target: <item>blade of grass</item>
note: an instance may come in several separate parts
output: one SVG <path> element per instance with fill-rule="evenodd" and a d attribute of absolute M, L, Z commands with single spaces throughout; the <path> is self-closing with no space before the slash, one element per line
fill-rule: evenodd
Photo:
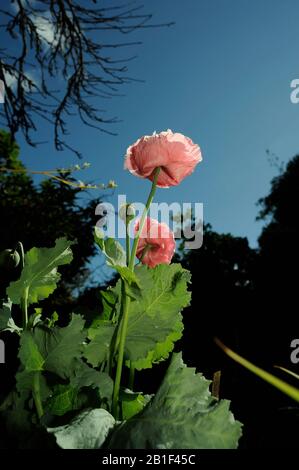
<path fill-rule="evenodd" d="M 256 366 L 239 355 L 230 349 L 226 346 L 217 338 L 215 338 L 215 342 L 228 356 L 241 365 L 273 386 L 278 389 L 282 392 L 296 401 L 299 402 L 299 390 L 273 375 Z"/>
<path fill-rule="evenodd" d="M 274 367 L 281 370 L 286 373 L 299 380 L 299 375 L 295 373 L 294 372 L 287 369 L 283 367 L 275 365 Z"/>

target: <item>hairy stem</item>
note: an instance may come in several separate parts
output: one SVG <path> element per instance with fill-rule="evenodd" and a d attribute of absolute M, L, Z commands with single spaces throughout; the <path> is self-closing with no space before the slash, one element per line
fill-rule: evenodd
<path fill-rule="evenodd" d="M 130 219 L 127 215 L 126 218 L 126 262 L 127 266 L 129 266 L 130 258 L 130 237 L 128 232 L 128 228 L 130 220 Z"/>
<path fill-rule="evenodd" d="M 122 298 L 123 311 L 122 322 L 122 326 L 121 330 L 120 339 L 119 349 L 117 363 L 116 374 L 113 393 L 112 406 L 112 412 L 115 418 L 118 418 L 118 400 L 121 380 L 124 355 L 125 344 L 127 331 L 128 320 L 129 316 L 130 298 L 125 294 Z"/>
<path fill-rule="evenodd" d="M 155 171 L 151 189 L 150 193 L 147 200 L 146 205 L 140 220 L 139 225 L 139 229 L 134 239 L 134 240 L 131 253 L 129 265 L 129 268 L 133 271 L 134 267 L 134 263 L 139 240 L 145 221 L 150 205 L 154 197 L 157 185 L 157 182 L 160 171 L 160 167 L 158 167 Z"/>
<path fill-rule="evenodd" d="M 124 354 L 127 331 L 130 304 L 131 300 L 129 296 L 127 296 L 124 289 L 122 289 L 121 309 L 122 315 L 121 319 L 122 323 L 120 333 L 120 338 L 116 371 L 112 402 L 112 413 L 117 420 L 118 416 L 118 405 L 120 385 L 121 384 L 122 370 L 124 359 Z M 160 170 L 159 166 L 155 171 L 150 193 L 147 200 L 146 205 L 140 220 L 138 231 L 134 239 L 129 261 L 129 269 L 134 272 L 134 263 L 139 240 L 146 218 L 149 209 L 156 190 L 158 177 Z"/>

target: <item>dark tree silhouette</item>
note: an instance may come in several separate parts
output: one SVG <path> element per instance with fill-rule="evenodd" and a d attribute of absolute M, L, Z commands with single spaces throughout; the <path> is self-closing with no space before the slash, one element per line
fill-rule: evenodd
<path fill-rule="evenodd" d="M 25 251 L 34 246 L 53 246 L 56 238 L 64 236 L 77 240 L 78 245 L 74 245 L 74 259 L 72 263 L 62 268 L 63 273 L 62 282 L 58 291 L 55 295 L 56 302 L 65 304 L 72 299 L 73 290 L 79 286 L 84 287 L 84 282 L 89 274 L 88 262 L 95 253 L 95 248 L 92 228 L 95 224 L 95 206 L 99 203 L 99 199 L 91 199 L 88 203 L 80 201 L 81 190 L 69 186 L 54 180 L 43 180 L 39 185 L 35 185 L 31 177 L 26 173 L 19 173 L 0 171 L 0 189 L 1 193 L 0 206 L 1 231 L 0 238 L 0 251 L 12 247 L 19 241 L 23 243 Z M 11 169 L 25 169 L 19 159 L 19 148 L 16 142 L 12 141 L 8 133 L 0 130 L 0 167 Z"/>
<path fill-rule="evenodd" d="M 259 238 L 259 255 L 256 273 L 256 293 L 260 300 L 260 304 L 263 311 L 263 316 L 260 320 L 260 328 L 266 338 L 269 331 L 272 337 L 268 336 L 272 346 L 268 348 L 272 356 L 273 362 L 283 364 L 288 367 L 292 366 L 290 362 L 290 344 L 293 339 L 298 337 L 298 317 L 295 311 L 297 303 L 298 276 L 296 275 L 299 261 L 299 247 L 298 243 L 299 235 L 298 207 L 299 201 L 299 156 L 297 155 L 287 164 L 284 170 L 272 180 L 269 194 L 258 202 L 261 208 L 258 218 L 265 221 L 265 225 Z"/>
<path fill-rule="evenodd" d="M 0 79 L 4 82 L 5 94 L 5 101 L 0 110 L 1 123 L 8 126 L 13 137 L 18 131 L 22 132 L 29 144 L 36 144 L 31 133 L 39 128 L 39 120 L 46 120 L 53 124 L 56 150 L 71 148 L 65 140 L 67 129 L 66 119 L 75 113 L 84 124 L 111 133 L 105 124 L 115 123 L 116 118 L 107 118 L 104 113 L 95 106 L 95 100 L 110 98 L 116 94 L 120 85 L 135 80 L 128 75 L 127 62 L 133 57 L 114 55 L 116 49 L 137 44 L 123 39 L 127 34 L 140 28 L 162 26 L 149 23 L 153 15 L 140 12 L 141 7 L 133 3 L 107 7 L 97 4 L 97 0 L 36 0 L 16 0 L 8 2 L 7 8 L 0 7 L 2 34 L 1 44 L 8 45 L 0 48 Z"/>
<path fill-rule="evenodd" d="M 299 258 L 299 248 L 298 244 L 299 228 L 298 212 L 299 194 L 299 154 L 288 163 L 284 171 L 272 180 L 270 193 L 259 201 L 261 208 L 258 218 L 267 222 L 259 238 L 261 265 L 259 283 L 270 289 L 275 290 L 277 298 L 280 298 L 286 294 L 288 298 L 294 298 L 296 291 L 297 280 L 293 273 L 297 270 Z"/>
<path fill-rule="evenodd" d="M 213 337 L 218 336 L 230 344 L 238 345 L 240 341 L 240 311 L 252 296 L 253 282 L 253 275 L 257 256 L 255 250 L 250 249 L 247 238 L 235 237 L 230 234 L 220 234 L 212 230 L 211 225 L 207 224 L 204 228 L 204 239 L 202 247 L 197 250 L 183 251 L 181 261 L 184 267 L 190 270 L 192 275 L 192 300 L 190 308 L 184 311 L 185 332 L 183 339 L 183 349 L 188 361 L 201 367 L 210 377 L 215 370 L 223 364 L 222 355 L 215 346 Z M 203 360 L 204 357 L 209 357 L 208 361 Z"/>

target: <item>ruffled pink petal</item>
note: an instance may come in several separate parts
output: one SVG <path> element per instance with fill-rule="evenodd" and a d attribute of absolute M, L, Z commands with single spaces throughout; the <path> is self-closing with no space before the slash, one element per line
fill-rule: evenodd
<path fill-rule="evenodd" d="M 152 180 L 154 176 L 154 172 L 157 167 L 161 167 L 157 182 L 157 186 L 162 187 L 166 187 L 178 185 L 184 178 L 192 173 L 195 167 L 202 159 L 201 152 L 199 146 L 193 143 L 191 139 L 179 133 L 174 133 L 169 130 L 150 136 L 144 136 L 128 148 L 125 161 L 125 168 L 129 170 L 134 175 Z"/>
<path fill-rule="evenodd" d="M 159 264 L 168 264 L 170 263 L 175 251 L 175 242 L 173 233 L 166 224 L 160 223 L 157 221 L 148 217 L 142 230 L 139 240 L 136 254 L 137 258 L 142 259 L 142 263 L 147 265 L 150 267 L 154 267 Z M 135 232 L 137 232 L 139 228 L 139 221 L 136 222 L 135 228 Z M 143 252 L 146 247 L 147 249 L 146 253 L 143 257 Z"/>

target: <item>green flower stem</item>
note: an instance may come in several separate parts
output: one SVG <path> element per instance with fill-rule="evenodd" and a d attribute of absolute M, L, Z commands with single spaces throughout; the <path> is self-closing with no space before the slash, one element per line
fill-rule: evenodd
<path fill-rule="evenodd" d="M 129 266 L 130 256 L 130 237 L 128 232 L 128 228 L 130 220 L 130 218 L 128 217 L 126 217 L 126 262 L 127 266 Z"/>
<path fill-rule="evenodd" d="M 28 296 L 29 292 L 27 287 L 24 291 L 24 294 L 21 300 L 22 320 L 22 326 L 24 330 L 27 327 L 28 319 Z M 20 261 L 21 267 L 23 270 L 25 263 L 24 252 L 23 245 L 21 242 L 17 242 L 16 248 L 20 255 Z"/>
<path fill-rule="evenodd" d="M 158 177 L 160 172 L 160 167 L 157 167 L 154 173 L 154 178 L 152 184 L 151 190 L 147 200 L 146 205 L 139 223 L 139 229 L 134 240 L 131 253 L 129 267 L 133 272 L 134 267 L 134 264 L 139 238 L 143 228 L 148 211 L 156 190 Z"/>
<path fill-rule="evenodd" d="M 125 343 L 126 339 L 130 305 L 131 299 L 122 291 L 121 307 L 122 317 L 121 319 L 122 323 L 120 335 L 120 340 L 115 379 L 112 402 L 112 413 L 117 420 L 118 416 L 118 404 L 119 394 L 124 358 Z M 134 272 L 134 265 L 138 243 L 140 235 L 142 231 L 149 208 L 155 194 L 160 167 L 155 170 L 151 189 L 139 225 L 139 229 L 134 239 L 129 262 L 129 269 Z"/>
<path fill-rule="evenodd" d="M 21 242 L 17 242 L 16 249 L 19 253 L 20 254 L 21 266 L 23 270 L 25 263 L 25 258 L 23 244 Z"/>
<path fill-rule="evenodd" d="M 34 373 L 33 382 L 33 394 L 34 402 L 36 407 L 37 415 L 40 420 L 44 413 L 41 399 L 40 394 L 40 371 L 39 373 L 38 371 Z"/>
<path fill-rule="evenodd" d="M 29 287 L 25 288 L 23 296 L 21 300 L 22 317 L 23 329 L 25 330 L 27 326 L 28 322 L 28 301 Z"/>
<path fill-rule="evenodd" d="M 121 330 L 118 357 L 117 363 L 116 374 L 114 385 L 113 395 L 112 402 L 112 413 L 117 420 L 118 416 L 118 401 L 121 379 L 122 371 L 124 356 L 125 342 L 126 338 L 128 321 L 129 316 L 130 298 L 125 294 L 122 298 L 122 309 L 123 313 L 122 320 L 122 326 Z"/>

